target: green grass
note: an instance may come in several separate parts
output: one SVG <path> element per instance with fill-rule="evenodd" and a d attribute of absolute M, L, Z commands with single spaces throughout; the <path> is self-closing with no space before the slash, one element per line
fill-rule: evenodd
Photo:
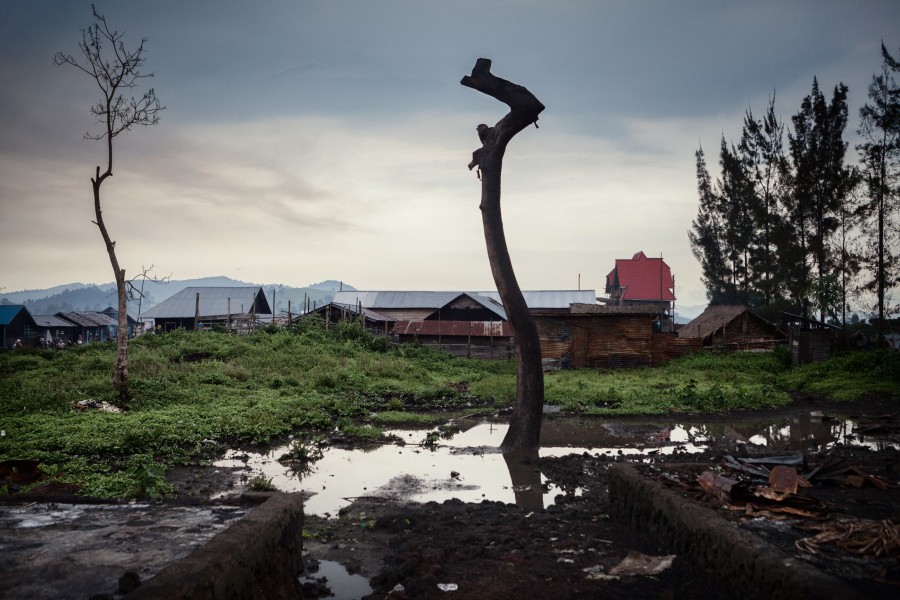
<path fill-rule="evenodd" d="M 712 354 L 704 352 L 688 356 L 660 367 L 610 371 L 559 371 L 545 376 L 545 397 L 547 403 L 559 405 L 563 409 L 600 415 L 647 414 L 659 414 L 669 412 L 707 412 L 751 408 L 769 408 L 788 404 L 791 400 L 778 386 L 777 376 L 786 369 L 773 353 L 752 353 Z"/>
<path fill-rule="evenodd" d="M 800 392 L 827 397 L 839 401 L 855 401 L 868 396 L 878 396 L 900 400 L 900 353 L 894 351 L 880 350 L 867 352 L 857 351 L 838 355 L 825 362 L 809 364 L 782 374 L 779 380 L 781 384 Z"/>
<path fill-rule="evenodd" d="M 80 485 L 84 494 L 103 496 L 162 496 L 170 491 L 159 474 L 174 466 L 209 458 L 211 448 L 273 441 L 290 433 L 340 430 L 347 436 L 370 439 L 381 437 L 383 426 L 436 426 L 451 416 L 509 406 L 515 395 L 515 361 L 486 362 L 456 358 L 418 346 L 389 347 L 383 339 L 369 336 L 357 326 L 345 325 L 327 331 L 317 322 L 303 322 L 291 329 L 236 336 L 213 332 L 198 334 L 183 332 L 137 338 L 129 344 L 132 399 L 123 414 L 75 408 L 79 400 L 115 401 L 111 380 L 114 357 L 113 344 L 92 344 L 60 351 L 28 350 L 0 353 L 0 459 L 36 459 L 52 477 Z M 782 356 L 769 353 L 711 354 L 699 353 L 658 368 L 610 371 L 582 370 L 546 374 L 546 403 L 560 405 L 564 410 L 601 415 L 701 412 L 781 406 L 790 402 L 783 386 L 843 400 L 870 394 L 898 394 L 898 354 L 883 353 L 836 356 L 831 362 L 788 371 Z"/>

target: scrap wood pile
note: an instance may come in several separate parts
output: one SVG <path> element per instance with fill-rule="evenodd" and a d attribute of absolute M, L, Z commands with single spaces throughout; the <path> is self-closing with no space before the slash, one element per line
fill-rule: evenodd
<path fill-rule="evenodd" d="M 900 526 L 894 518 L 876 520 L 857 518 L 843 513 L 843 507 L 821 501 L 806 491 L 818 485 L 845 486 L 859 489 L 869 487 L 885 490 L 898 487 L 894 483 L 849 464 L 843 458 L 829 457 L 816 467 L 811 469 L 804 455 L 798 455 L 751 458 L 724 457 L 717 470 L 706 470 L 690 479 L 667 473 L 663 481 L 692 495 L 698 500 L 741 513 L 746 517 L 782 520 L 791 518 L 799 521 L 793 525 L 797 529 L 812 534 L 796 541 L 795 546 L 802 552 L 818 554 L 827 544 L 861 556 L 879 557 L 900 555 Z"/>

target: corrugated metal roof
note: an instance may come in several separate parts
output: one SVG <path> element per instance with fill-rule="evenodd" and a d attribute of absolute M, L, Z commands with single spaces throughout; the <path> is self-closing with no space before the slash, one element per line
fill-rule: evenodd
<path fill-rule="evenodd" d="M 568 309 L 570 305 L 574 303 L 589 304 L 596 303 L 596 292 L 592 290 L 533 290 L 521 292 L 529 309 L 533 310 L 548 309 Z M 499 303 L 500 297 L 498 292 L 481 292 L 481 294 L 490 298 Z"/>
<path fill-rule="evenodd" d="M 64 328 L 73 327 L 73 323 L 52 315 L 32 315 L 37 326 L 51 328 Z"/>
<path fill-rule="evenodd" d="M 261 287 L 236 286 L 234 287 L 188 287 L 143 313 L 142 317 L 155 319 L 166 318 L 194 318 L 196 310 L 196 294 L 200 294 L 200 305 L 199 310 L 201 318 L 224 316 L 229 313 L 229 298 L 230 300 L 230 314 L 251 314 L 256 298 L 264 306 L 264 310 L 257 310 L 257 314 L 271 314 L 271 310 Z"/>
<path fill-rule="evenodd" d="M 503 321 L 399 321 L 394 324 L 392 332 L 400 335 L 461 336 L 486 337 L 513 337 L 512 329 L 507 322 Z"/>
<path fill-rule="evenodd" d="M 340 291 L 335 294 L 333 301 L 338 304 L 345 304 L 356 305 L 358 301 L 364 308 L 381 309 L 428 308 L 439 309 L 456 298 L 463 292 L 410 291 Z"/>
<path fill-rule="evenodd" d="M 81 327 L 105 327 L 112 326 L 114 327 L 118 325 L 117 321 L 109 316 L 101 312 L 72 311 L 68 312 L 60 312 L 53 315 Z"/>
<path fill-rule="evenodd" d="M 505 321 L 508 319 L 505 309 L 499 301 L 485 295 L 477 294 L 466 294 L 487 309 L 492 311 Z"/>
<path fill-rule="evenodd" d="M 464 293 L 481 302 L 489 300 L 494 303 L 493 310 L 502 305 L 498 292 L 471 292 L 399 291 L 344 291 L 335 293 L 334 302 L 355 305 L 359 300 L 363 307 L 375 309 L 441 308 Z M 540 291 L 524 291 L 523 296 L 529 309 L 567 309 L 571 303 L 596 303 L 596 294 L 594 290 L 542 290 Z"/>
<path fill-rule="evenodd" d="M 22 305 L 0 305 L 0 325 L 9 325 L 21 311 L 28 310 Z"/>
<path fill-rule="evenodd" d="M 332 307 L 332 310 L 345 311 L 349 314 L 356 315 L 360 313 L 357 310 L 357 305 L 343 304 L 335 302 L 332 302 L 327 305 L 319 307 L 311 312 L 324 315 L 327 311 L 328 307 Z M 372 310 L 362 307 L 362 315 L 367 319 L 378 322 L 393 322 L 392 318 Z"/>

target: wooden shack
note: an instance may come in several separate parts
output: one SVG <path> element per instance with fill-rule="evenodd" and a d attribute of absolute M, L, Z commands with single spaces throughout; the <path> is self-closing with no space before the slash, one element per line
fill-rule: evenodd
<path fill-rule="evenodd" d="M 730 350 L 773 349 L 777 344 L 785 341 L 787 336 L 775 325 L 765 320 L 746 306 L 740 305 L 709 305 L 703 313 L 679 329 L 678 336 L 682 338 L 700 338 L 705 349 Z"/>
<path fill-rule="evenodd" d="M 834 340 L 834 333 L 840 330 L 840 327 L 799 315 L 782 312 L 782 326 L 788 330 L 789 343 L 791 351 L 791 357 L 792 365 L 797 366 L 810 363 L 826 361 L 830 358 Z"/>
<path fill-rule="evenodd" d="M 699 344 L 668 343 L 669 334 L 654 334 L 654 324 L 660 311 L 656 305 L 621 305 L 571 304 L 567 315 L 535 315 L 541 343 L 543 367 L 548 370 L 571 368 L 613 368 L 653 366 L 670 360 L 674 357 L 697 349 Z"/>

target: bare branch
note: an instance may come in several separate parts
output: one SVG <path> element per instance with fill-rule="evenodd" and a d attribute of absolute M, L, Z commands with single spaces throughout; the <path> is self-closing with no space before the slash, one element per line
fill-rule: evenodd
<path fill-rule="evenodd" d="M 126 282 L 128 289 L 128 300 L 134 300 L 140 298 L 145 298 L 143 291 L 143 283 L 148 280 L 155 283 L 168 284 L 171 279 L 172 274 L 164 276 L 150 275 L 150 272 L 156 267 L 152 263 L 149 268 L 142 265 L 142 272 Z M 134 283 L 141 279 L 140 288 Z"/>
<path fill-rule="evenodd" d="M 87 139 L 101 139 L 115 136 L 136 126 L 157 125 L 159 112 L 164 110 L 152 87 L 139 98 L 125 96 L 123 90 L 135 88 L 139 79 L 153 77 L 152 73 L 141 73 L 145 60 L 144 38 L 132 52 L 126 48 L 123 41 L 124 34 L 110 28 L 104 16 L 98 14 L 94 8 L 95 23 L 82 31 L 82 41 L 77 45 L 84 58 L 78 59 L 71 54 L 57 52 L 53 61 L 58 65 L 70 65 L 91 76 L 95 81 L 101 93 L 101 99 L 89 109 L 102 128 L 101 132 L 85 134 Z"/>

